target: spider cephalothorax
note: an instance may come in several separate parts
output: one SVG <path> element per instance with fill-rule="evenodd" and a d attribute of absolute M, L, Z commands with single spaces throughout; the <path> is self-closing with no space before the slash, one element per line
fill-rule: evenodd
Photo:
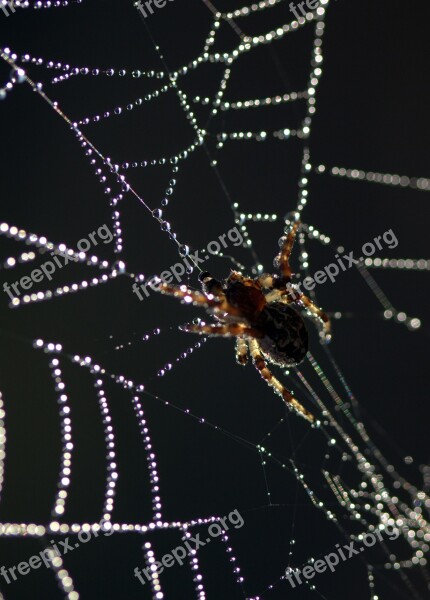
<path fill-rule="evenodd" d="M 292 395 L 274 376 L 266 365 L 266 361 L 284 367 L 297 365 L 305 358 L 308 348 L 308 335 L 303 318 L 293 307 L 305 309 L 318 323 L 322 341 L 327 342 L 330 338 L 330 321 L 326 314 L 320 309 L 291 282 L 291 270 L 289 260 L 299 222 L 295 222 L 286 237 L 281 240 L 281 249 L 275 261 L 280 271 L 279 275 L 264 274 L 255 278 L 246 277 L 240 272 L 232 271 L 229 277 L 222 283 L 206 272 L 199 275 L 204 293 L 191 290 L 184 286 L 173 286 L 163 283 L 159 287 L 159 291 L 179 298 L 184 302 L 204 307 L 215 318 L 216 323 L 207 324 L 203 321 L 182 326 L 182 330 L 206 335 L 232 337 L 236 337 L 236 359 L 241 366 L 246 364 L 249 351 L 256 367 L 263 378 L 283 399 L 289 406 L 312 423 L 315 417 L 295 399 Z"/>

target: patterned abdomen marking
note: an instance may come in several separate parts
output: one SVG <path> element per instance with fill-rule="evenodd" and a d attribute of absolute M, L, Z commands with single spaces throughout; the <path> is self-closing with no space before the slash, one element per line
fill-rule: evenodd
<path fill-rule="evenodd" d="M 260 322 L 265 334 L 264 338 L 259 340 L 262 351 L 274 362 L 281 366 L 291 366 L 300 363 L 305 357 L 308 350 L 308 335 L 304 321 L 300 315 L 288 305 L 275 302 L 265 307 L 260 316 Z"/>

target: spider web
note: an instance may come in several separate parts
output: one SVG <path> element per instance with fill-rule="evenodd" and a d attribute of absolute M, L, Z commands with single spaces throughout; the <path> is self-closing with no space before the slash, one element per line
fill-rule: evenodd
<path fill-rule="evenodd" d="M 114 286 L 121 301 L 112 312 L 127 313 L 129 303 L 137 301 L 131 291 L 132 282 L 145 282 L 184 256 L 188 256 L 222 233 L 217 214 L 231 211 L 222 223 L 241 228 L 243 248 L 231 248 L 213 258 L 213 270 L 221 274 L 233 266 L 255 275 L 271 269 L 269 251 L 293 215 L 304 223 L 298 238 L 297 278 L 308 275 L 312 260 L 322 264 L 329 251 L 343 251 L 339 243 L 307 221 L 306 212 L 312 205 L 311 181 L 329 176 L 421 194 L 430 191 L 430 179 L 313 163 L 312 134 L 323 70 L 328 2 L 294 22 L 281 0 L 269 0 L 221 12 L 206 0 L 202 5 L 211 19 L 199 52 L 173 68 L 167 51 L 135 8 L 123 9 L 133 26 L 131 37 L 147 47 L 148 55 L 138 46 L 128 68 L 112 60 L 112 66 L 32 55 L 31 49 L 2 48 L 2 60 L 15 74 L 4 84 L 5 108 L 15 101 L 38 106 L 55 130 L 63 127 L 67 149 L 50 158 L 49 171 L 64 165 L 66 153 L 84 158 L 92 174 L 77 185 L 81 192 L 69 214 L 81 217 L 71 224 L 66 216 L 25 214 L 22 222 L 6 220 L 0 225 L 4 251 L 2 265 L 7 282 L 53 252 L 75 259 L 62 280 L 10 300 L 9 309 L 13 315 L 33 310 L 31 322 L 15 320 L 4 334 L 13 359 L 29 372 L 32 390 L 51 374 L 51 397 L 40 398 L 41 408 L 29 411 L 36 424 L 18 427 L 28 399 L 22 383 L 5 381 L 0 410 L 0 490 L 6 498 L 6 514 L 12 514 L 11 495 L 21 496 L 17 514 L 24 514 L 25 491 L 12 485 L 21 472 L 7 419 L 21 435 L 31 436 L 27 453 L 36 453 L 35 434 L 47 436 L 56 428 L 61 434 L 54 444 L 60 454 L 55 493 L 50 476 L 42 476 L 45 498 L 51 497 L 51 513 L 30 504 L 36 516 L 0 523 L 1 538 L 39 541 L 45 550 L 56 540 L 82 532 L 114 532 L 136 561 L 125 568 L 128 597 L 182 597 L 275 598 L 290 595 L 326 598 L 325 584 L 312 581 L 293 591 L 284 578 L 285 567 L 302 568 L 333 549 L 336 542 L 363 539 L 363 534 L 395 525 L 402 531 L 394 550 L 389 541 L 379 543 L 374 556 L 361 555 L 360 562 L 368 596 L 376 600 L 381 589 L 405 598 L 424 598 L 430 529 L 425 517 L 430 500 L 415 472 L 410 483 L 377 446 L 387 447 L 385 435 L 354 396 L 330 347 L 311 347 L 304 365 L 280 376 L 292 382 L 298 398 L 318 415 L 320 427 L 312 428 L 281 407 L 263 417 L 261 405 L 274 400 L 262 387 L 254 401 L 241 403 L 240 412 L 230 406 L 241 393 L 240 384 L 220 386 L 225 414 L 200 402 L 191 362 L 212 345 L 225 373 L 234 357 L 220 358 L 230 343 L 188 339 L 176 334 L 177 326 L 191 316 L 173 300 L 153 296 L 136 307 L 145 325 L 141 328 L 121 317 L 117 327 L 107 306 L 100 307 Z M 256 478 L 239 495 L 223 490 L 230 503 L 188 501 L 175 511 L 177 484 L 170 485 L 165 436 L 196 435 L 192 454 L 222 452 Z M 260 96 L 228 96 L 236 71 L 262 49 L 286 44 L 287 56 L 296 49 L 290 38 L 304 34 L 299 46 L 309 66 L 300 88 L 292 90 L 282 71 L 274 83 L 285 90 Z M 134 563 L 150 566 L 183 539 L 217 521 L 236 506 L 230 502 L 240 498 L 246 529 L 225 531 L 206 555 L 201 550 L 190 556 L 182 573 L 156 575 L 144 589 L 133 578 Z M 273 205 L 252 194 L 244 180 L 234 189 L 230 166 L 222 158 L 236 144 L 244 162 L 261 161 L 265 145 L 283 143 L 293 147 L 273 169 L 285 178 L 284 193 Z M 383 308 L 380 320 L 406 325 L 411 336 L 422 321 L 402 306 L 396 308 L 371 273 L 372 269 L 428 271 L 428 259 L 377 256 L 357 268 L 355 283 L 362 278 Z M 72 600 L 86 596 L 85 559 L 53 556 L 50 562 L 61 595 Z M 112 245 L 80 253 L 76 242 L 109 218 L 114 236 Z M 92 441 L 79 430 L 88 418 L 90 431 L 104 440 L 105 470 L 100 474 L 101 454 L 85 474 L 78 439 L 92 455 Z M 78 509 L 76 477 L 88 502 L 94 480 L 104 487 L 101 511 Z M 25 16 L 35 8 L 83 10 L 92 3 L 15 3 Z M 97 326 L 76 310 L 97 289 L 96 311 L 101 310 Z M 121 502 L 120 480 L 125 470 L 124 481 L 138 480 L 129 505 Z M 61 314 L 49 321 L 56 303 L 73 315 L 71 329 L 60 328 Z M 71 203 L 67 192 L 52 175 L 57 207 Z M 195 170 L 212 183 L 207 191 L 189 184 Z M 129 427 L 140 441 L 126 447 L 133 460 L 120 449 Z M 98 556 L 112 553 L 119 562 L 122 549 L 100 551 L 99 539 L 88 544 Z M 184 282 L 194 288 L 199 265 L 192 261 Z M 331 312 L 335 325 L 354 317 L 354 311 Z M 323 530 L 326 544 L 314 540 L 303 524 Z M 5 598 L 19 597 L 21 581 L 2 590 Z M 53 13 L 66 29 L 67 11 L 40 11 L 42 18 Z M 168 119 L 161 141 L 151 126 Z M 264 560 L 267 543 L 284 549 Z M 95 197 L 101 210 L 89 215 L 86 207 Z M 59 406 L 56 420 L 48 404 L 54 397 Z M 215 581 L 212 569 L 222 569 L 221 585 Z M 59 597 L 49 586 L 39 597 Z M 56 334 L 57 328 L 71 339 L 67 345 Z M 185 482 L 203 474 L 182 472 Z M 46 336 L 39 331 L 41 314 L 45 320 Z M 12 448 L 11 469 L 7 477 L 9 444 Z M 92 414 L 83 404 L 97 406 L 99 414 Z M 185 219 L 184 210 L 200 222 Z M 33 552 L 27 545 L 22 560 Z M 274 527 L 282 530 L 282 544 Z M 94 186 L 94 173 L 102 188 Z M 91 336 L 84 335 L 91 322 Z"/>

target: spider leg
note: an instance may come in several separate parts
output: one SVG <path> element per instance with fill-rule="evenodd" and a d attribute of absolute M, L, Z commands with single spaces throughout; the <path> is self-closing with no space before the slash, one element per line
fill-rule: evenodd
<path fill-rule="evenodd" d="M 283 302 L 289 304 L 297 301 L 301 298 L 301 293 L 296 290 L 293 286 L 293 284 L 287 283 L 286 286 L 279 289 L 272 289 L 266 296 L 266 302 L 269 304 L 276 301 Z"/>
<path fill-rule="evenodd" d="M 289 407 L 289 408 L 294 410 L 301 416 L 312 423 L 315 421 L 315 417 L 293 397 L 293 396 L 269 370 L 263 357 L 258 342 L 254 339 L 250 339 L 248 342 L 252 358 L 255 366 L 262 377 L 267 383 L 284 401 Z"/>
<path fill-rule="evenodd" d="M 327 314 L 314 304 L 313 301 L 306 296 L 305 295 L 301 295 L 298 300 L 298 303 L 301 304 L 307 308 L 312 316 L 316 318 L 320 326 L 320 335 L 322 342 L 329 343 L 331 339 L 331 323 L 330 319 Z"/>
<path fill-rule="evenodd" d="M 236 362 L 240 365 L 244 366 L 247 364 L 248 360 L 248 345 L 246 341 L 242 338 L 237 337 L 236 342 Z"/>
<path fill-rule="evenodd" d="M 229 304 L 224 296 L 219 296 L 210 294 L 208 295 L 196 290 L 191 290 L 184 285 L 179 286 L 162 283 L 158 286 L 158 291 L 163 294 L 170 295 L 179 298 L 184 303 L 192 304 L 203 307 L 215 313 L 226 313 L 235 317 L 240 317 L 240 313 L 239 310 Z"/>
<path fill-rule="evenodd" d="M 295 221 L 292 226 L 284 241 L 279 254 L 276 259 L 279 268 L 283 277 L 284 277 L 288 280 L 290 280 L 292 273 L 291 266 L 290 268 L 289 260 L 292 250 L 297 232 L 300 225 L 300 221 Z"/>
<path fill-rule="evenodd" d="M 273 289 L 275 280 L 274 276 L 268 273 L 264 273 L 257 278 L 256 277 L 256 282 L 261 288 L 266 289 Z"/>
<path fill-rule="evenodd" d="M 180 327 L 181 330 L 188 332 L 197 333 L 203 335 L 231 337 L 245 336 L 260 337 L 263 335 L 257 330 L 240 323 L 212 324 L 207 324 L 203 323 L 197 324 L 186 324 Z"/>

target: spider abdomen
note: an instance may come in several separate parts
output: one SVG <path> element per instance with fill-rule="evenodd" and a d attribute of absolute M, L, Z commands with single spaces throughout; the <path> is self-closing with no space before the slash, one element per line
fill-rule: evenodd
<path fill-rule="evenodd" d="M 304 359 L 308 350 L 308 335 L 303 318 L 293 309 L 288 305 L 275 302 L 266 306 L 260 314 L 258 326 L 264 331 L 264 337 L 259 340 L 260 346 L 265 355 L 273 362 L 281 366 L 290 366 L 298 364 Z"/>

